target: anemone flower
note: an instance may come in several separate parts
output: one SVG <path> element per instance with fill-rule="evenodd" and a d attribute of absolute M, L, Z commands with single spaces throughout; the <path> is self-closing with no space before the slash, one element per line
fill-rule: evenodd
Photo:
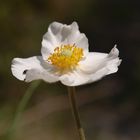
<path fill-rule="evenodd" d="M 12 69 L 12 73 L 17 79 L 27 81 L 25 82 L 30 82 L 34 80 L 41 79 L 49 83 L 51 83 L 59 81 L 63 84 L 69 86 L 77 86 L 89 83 L 94 82 L 109 74 L 117 72 L 119 66 L 121 61 L 118 56 L 119 52 L 115 45 L 113 49 L 109 53 L 89 52 L 89 48 L 87 36 L 79 31 L 78 23 L 74 22 L 70 25 L 63 24 L 56 22 L 54 22 L 49 25 L 48 32 L 43 36 L 41 52 L 41 56 L 35 56 L 27 58 L 13 58 L 11 69 Z"/>
<path fill-rule="evenodd" d="M 85 136 L 84 131 L 81 124 L 75 97 L 75 86 L 77 86 L 97 81 L 98 80 L 107 75 L 117 72 L 119 66 L 121 62 L 118 56 L 119 52 L 115 45 L 109 53 L 89 52 L 89 48 L 87 36 L 79 31 L 78 23 L 74 22 L 70 25 L 63 24 L 56 22 L 54 22 L 49 25 L 48 32 L 43 36 L 41 52 L 41 56 L 35 56 L 27 58 L 14 58 L 12 62 L 11 70 L 13 75 L 18 79 L 27 82 L 32 82 L 30 81 L 41 79 L 49 83 L 60 81 L 60 82 L 68 87 L 69 98 L 70 100 L 73 113 L 76 123 L 80 140 L 85 140 Z M 23 105 L 28 102 L 23 100 L 20 106 L 23 111 Z M 29 99 L 30 95 L 25 95 L 25 99 Z"/>

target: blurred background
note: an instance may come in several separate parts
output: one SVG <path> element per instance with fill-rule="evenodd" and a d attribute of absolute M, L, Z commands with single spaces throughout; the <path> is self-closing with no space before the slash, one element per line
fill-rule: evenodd
<path fill-rule="evenodd" d="M 12 76 L 10 68 L 11 66 L 11 60 L 15 57 L 28 57 L 36 55 L 40 55 L 41 42 L 43 34 L 46 32 L 49 24 L 54 21 L 70 24 L 74 21 L 78 22 L 81 32 L 85 33 L 89 40 L 90 51 L 105 52 L 109 52 L 114 45 L 117 44 L 120 51 L 120 56 L 123 60 L 118 72 L 108 76 L 97 82 L 87 85 L 77 87 L 77 99 L 83 126 L 86 134 L 87 140 L 140 140 L 140 7 L 139 1 L 119 0 L 76 0 L 45 0 L 1 0 L 0 3 L 0 140 L 5 140 L 4 136 L 12 121 L 19 102 L 30 85 L 29 83 L 25 83 L 18 80 Z M 68 100 L 67 92 L 67 88 L 59 83 L 52 84 L 48 84 L 42 81 L 35 91 L 28 104 L 19 122 L 15 140 L 76 140 L 78 139 L 73 118 Z"/>

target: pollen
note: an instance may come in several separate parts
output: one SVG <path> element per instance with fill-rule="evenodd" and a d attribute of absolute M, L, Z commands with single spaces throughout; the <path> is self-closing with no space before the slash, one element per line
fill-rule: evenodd
<path fill-rule="evenodd" d="M 53 65 L 57 67 L 58 69 L 63 70 L 69 70 L 75 68 L 78 64 L 78 62 L 82 59 L 83 55 L 83 49 L 76 46 L 75 45 L 75 44 L 71 45 L 61 45 L 60 47 L 56 47 L 54 50 L 54 53 L 50 54 L 49 58 L 48 56 L 48 61 Z"/>

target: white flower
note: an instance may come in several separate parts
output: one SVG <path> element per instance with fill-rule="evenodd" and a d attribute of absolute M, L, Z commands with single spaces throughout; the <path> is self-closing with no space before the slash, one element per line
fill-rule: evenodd
<path fill-rule="evenodd" d="M 42 56 L 35 56 L 28 58 L 22 59 L 24 58 L 14 58 L 12 62 L 12 66 L 11 67 L 12 73 L 17 79 L 27 81 L 25 82 L 30 82 L 34 80 L 41 79 L 45 81 L 50 83 L 60 81 L 65 85 L 70 86 L 76 86 L 89 83 L 96 81 L 109 74 L 117 72 L 119 66 L 121 62 L 118 56 L 119 52 L 115 45 L 109 54 L 105 53 L 89 52 L 88 47 L 88 40 L 84 33 L 80 33 L 77 23 L 73 22 L 71 25 L 67 25 L 56 22 L 53 22 L 49 27 L 47 33 L 43 36 L 41 52 Z"/>

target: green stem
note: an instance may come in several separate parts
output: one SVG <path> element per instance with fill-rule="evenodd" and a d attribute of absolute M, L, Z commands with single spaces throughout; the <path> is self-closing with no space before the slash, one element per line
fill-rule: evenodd
<path fill-rule="evenodd" d="M 76 97 L 75 96 L 76 92 L 75 87 L 68 87 L 69 99 L 70 101 L 73 114 L 76 124 L 76 125 L 78 132 L 80 140 L 86 140 L 85 137 L 84 131 L 82 127 L 79 114 L 78 109 L 76 102 Z"/>
<path fill-rule="evenodd" d="M 24 95 L 19 103 L 18 107 L 15 114 L 12 124 L 8 130 L 7 135 L 8 136 L 6 136 L 8 140 L 12 139 L 14 136 L 15 132 L 17 128 L 18 123 L 20 120 L 22 114 L 27 105 L 28 102 L 33 94 L 35 90 L 39 85 L 41 81 L 35 81 L 34 83 L 33 81 L 26 91 Z"/>

